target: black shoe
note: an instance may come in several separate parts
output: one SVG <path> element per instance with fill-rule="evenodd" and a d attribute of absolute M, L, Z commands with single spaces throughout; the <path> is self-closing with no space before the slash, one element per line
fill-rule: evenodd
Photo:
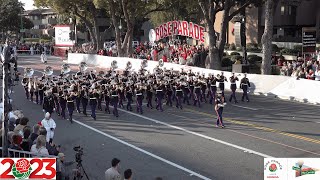
<path fill-rule="evenodd" d="M 239 101 L 235 101 L 235 104 L 239 103 L 237 102 Z"/>

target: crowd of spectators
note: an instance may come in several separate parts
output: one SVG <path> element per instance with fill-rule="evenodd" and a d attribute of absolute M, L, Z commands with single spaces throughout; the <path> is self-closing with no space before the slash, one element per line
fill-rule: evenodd
<path fill-rule="evenodd" d="M 278 61 L 278 66 L 280 66 L 280 75 L 294 77 L 298 79 L 306 79 L 320 81 L 320 68 L 319 61 L 313 58 L 310 58 L 305 60 L 301 57 L 299 57 L 297 61 Z"/>
<path fill-rule="evenodd" d="M 165 62 L 169 62 L 184 65 L 194 66 L 201 67 L 205 67 L 205 62 L 209 52 L 208 48 L 201 45 L 197 46 L 193 45 L 189 45 L 184 41 L 180 42 L 178 41 L 173 42 L 153 44 L 148 42 L 142 43 L 132 48 L 132 53 L 128 55 L 128 57 L 138 59 L 145 59 L 155 61 L 159 61 L 161 58 Z M 114 46 L 101 49 L 96 53 L 104 56 L 113 56 L 113 57 L 117 56 L 117 46 L 113 45 Z"/>

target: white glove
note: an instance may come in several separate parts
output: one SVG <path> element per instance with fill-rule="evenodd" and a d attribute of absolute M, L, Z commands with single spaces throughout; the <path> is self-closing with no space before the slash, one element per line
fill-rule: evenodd
<path fill-rule="evenodd" d="M 53 110 L 54 111 L 56 111 L 55 107 Z"/>
<path fill-rule="evenodd" d="M 45 112 L 44 108 L 42 111 Z"/>

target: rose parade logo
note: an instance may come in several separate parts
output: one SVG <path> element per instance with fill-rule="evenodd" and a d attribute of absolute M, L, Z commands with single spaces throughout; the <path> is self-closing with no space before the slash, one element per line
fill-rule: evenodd
<path fill-rule="evenodd" d="M 56 177 L 56 159 L 52 158 L 0 158 L 0 178 L 11 179 L 55 179 Z"/>
<path fill-rule="evenodd" d="M 279 161 L 278 161 L 274 159 L 269 159 L 271 160 L 266 160 L 265 163 L 264 167 L 265 179 L 281 179 L 281 175 L 280 175 L 283 168 Z"/>

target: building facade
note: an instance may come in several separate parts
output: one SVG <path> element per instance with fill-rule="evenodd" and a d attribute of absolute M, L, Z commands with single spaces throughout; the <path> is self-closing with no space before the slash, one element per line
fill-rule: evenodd
<path fill-rule="evenodd" d="M 301 43 L 302 39 L 302 27 L 312 27 L 316 28 L 317 32 L 317 40 L 319 43 L 320 39 L 319 33 L 320 27 L 320 0 L 280 0 L 276 8 L 274 16 L 273 41 L 278 42 L 292 42 Z M 261 43 L 261 38 L 264 31 L 264 17 L 265 7 L 248 7 L 246 10 L 246 27 L 247 43 Z M 235 23 L 230 21 L 227 32 L 227 43 L 230 44 L 235 43 L 235 39 L 234 30 Z M 222 12 L 217 14 L 215 25 L 216 32 L 219 32 L 220 30 L 222 19 Z"/>

